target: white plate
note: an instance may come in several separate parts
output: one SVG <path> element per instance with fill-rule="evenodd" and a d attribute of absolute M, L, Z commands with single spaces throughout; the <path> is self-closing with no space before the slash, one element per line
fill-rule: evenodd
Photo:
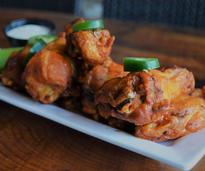
<path fill-rule="evenodd" d="M 74 129 L 102 140 L 121 147 L 134 152 L 148 157 L 168 164 L 174 167 L 185 170 L 189 170 L 204 156 L 205 152 L 205 129 L 177 140 L 164 143 L 156 143 L 138 138 L 103 124 L 97 122 L 80 115 L 71 112 L 63 109 L 54 105 L 46 105 L 33 101 L 33 100 L 5 87 L 0 84 L 0 100 L 4 101 L 18 107 L 38 115 L 49 119 L 56 122 Z"/>

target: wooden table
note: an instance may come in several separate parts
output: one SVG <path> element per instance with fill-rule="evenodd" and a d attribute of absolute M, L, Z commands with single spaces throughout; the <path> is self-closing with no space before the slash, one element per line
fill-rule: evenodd
<path fill-rule="evenodd" d="M 138 170 L 155 171 L 161 170 L 172 171 L 176 169 L 161 163 L 101 141 L 73 130 L 19 109 L 4 103 L 0 101 L 0 171 L 14 170 L 23 171 L 34 170 L 51 171 L 94 171 L 99 170 L 110 171 L 134 171 Z M 194 72 L 198 84 L 203 84 L 205 79 L 205 36 L 204 32 L 199 30 L 177 29 L 172 29 L 162 26 L 136 24 L 129 22 L 124 23 L 119 21 L 110 20 L 106 20 L 106 25 L 116 37 L 116 42 L 114 46 L 112 55 L 117 61 L 121 61 L 123 56 L 154 56 L 159 57 L 162 65 L 167 66 L 178 65 L 187 67 Z M 67 23 L 74 18 L 70 15 L 59 13 L 43 12 L 27 10 L 5 9 L 0 9 L 0 31 L 12 19 L 24 17 L 32 17 L 45 18 L 54 21 L 57 26 L 57 31 L 61 31 Z M 193 170 L 205 171 L 205 156 Z M 9 45 L 2 33 L 0 33 L 0 47 L 8 47 Z"/>

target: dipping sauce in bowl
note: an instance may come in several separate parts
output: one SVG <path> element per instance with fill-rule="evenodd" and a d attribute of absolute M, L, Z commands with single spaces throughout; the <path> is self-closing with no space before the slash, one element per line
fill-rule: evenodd
<path fill-rule="evenodd" d="M 39 19 L 17 19 L 19 20 L 15 20 L 10 23 L 5 27 L 4 32 L 5 36 L 7 37 L 10 42 L 12 46 L 23 46 L 27 43 L 28 39 L 34 36 L 41 35 L 46 35 L 54 33 L 55 27 L 55 26 L 51 21 Z"/>
<path fill-rule="evenodd" d="M 16 39 L 27 40 L 32 37 L 34 36 L 41 35 L 45 35 L 50 33 L 50 29 L 44 26 L 36 25 L 32 24 L 28 24 L 26 25 L 22 25 L 24 26 L 17 27 L 8 31 L 7 33 L 7 37 L 8 36 Z"/>

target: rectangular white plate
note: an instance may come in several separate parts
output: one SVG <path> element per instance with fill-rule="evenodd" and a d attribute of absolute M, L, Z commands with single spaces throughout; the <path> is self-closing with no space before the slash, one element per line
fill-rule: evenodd
<path fill-rule="evenodd" d="M 156 143 L 138 138 L 103 124 L 97 122 L 80 115 L 76 114 L 53 105 L 45 105 L 34 101 L 30 98 L 22 95 L 12 90 L 5 87 L 0 84 L 0 100 L 4 101 L 18 107 L 38 115 L 49 119 L 56 122 L 74 129 L 102 140 L 107 142 L 121 147 L 134 152 L 165 163 L 177 168 L 185 170 L 189 170 L 204 156 L 205 152 L 205 129 L 177 140 L 164 143 Z"/>

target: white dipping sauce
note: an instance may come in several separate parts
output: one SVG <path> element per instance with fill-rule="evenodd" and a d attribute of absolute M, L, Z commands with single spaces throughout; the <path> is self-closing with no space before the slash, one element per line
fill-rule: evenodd
<path fill-rule="evenodd" d="M 16 39 L 27 40 L 32 37 L 34 36 L 41 35 L 49 34 L 50 30 L 48 27 L 40 25 L 30 24 L 25 24 L 27 25 L 23 25 L 12 29 L 7 32 L 7 36 L 11 37 Z"/>

